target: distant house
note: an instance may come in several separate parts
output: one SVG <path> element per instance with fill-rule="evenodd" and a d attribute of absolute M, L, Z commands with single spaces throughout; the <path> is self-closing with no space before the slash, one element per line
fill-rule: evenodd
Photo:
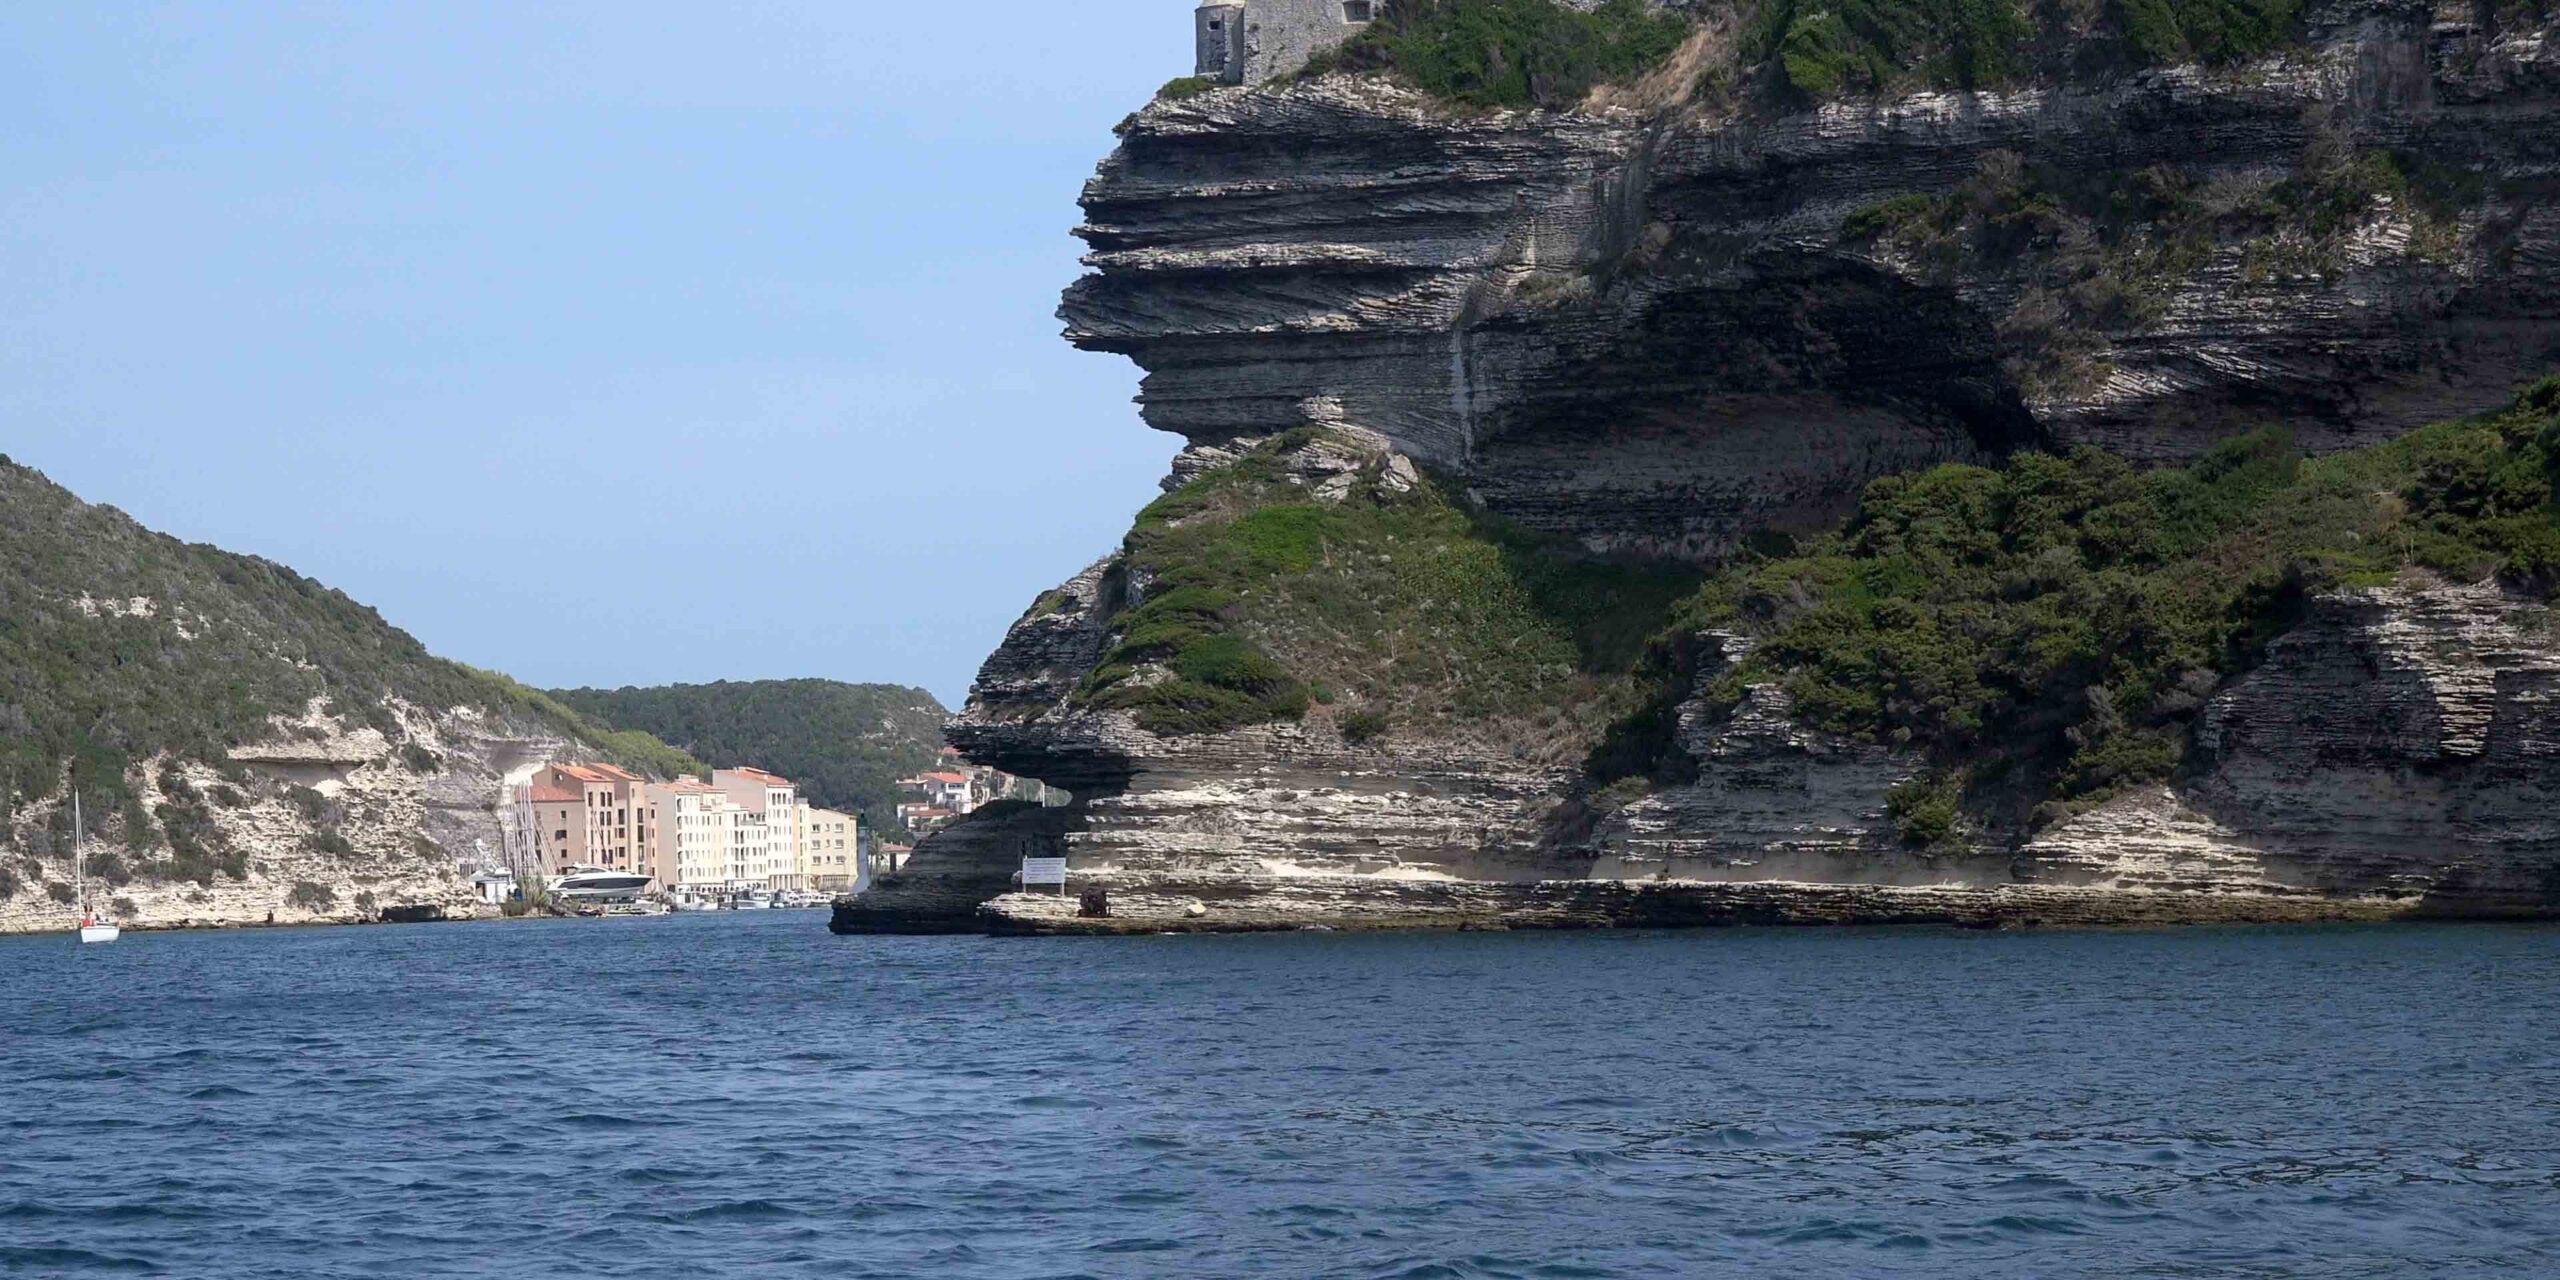
<path fill-rule="evenodd" d="M 1195 14 L 1195 75 L 1227 84 L 1255 83 L 1297 73 L 1318 53 L 1340 44 L 1367 26 L 1375 18 L 1379 0 L 1203 0 Z"/>
<path fill-rule="evenodd" d="M 794 883 L 786 888 L 822 891 L 841 891 L 854 888 L 862 876 L 859 821 L 850 814 L 804 804 L 799 807 L 798 865 Z"/>
<path fill-rule="evenodd" d="M 471 879 L 475 898 L 481 903 L 493 906 L 503 905 L 513 894 L 517 880 L 516 873 L 501 869 L 487 869 L 479 872 Z"/>

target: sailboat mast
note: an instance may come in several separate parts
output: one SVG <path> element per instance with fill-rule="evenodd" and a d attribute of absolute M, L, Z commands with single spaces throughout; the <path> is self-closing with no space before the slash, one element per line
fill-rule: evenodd
<path fill-rule="evenodd" d="M 83 826 L 79 793 L 75 786 L 73 795 L 74 811 L 74 839 L 73 858 L 78 907 L 84 922 L 87 917 L 87 906 L 85 868 L 85 859 L 83 855 Z"/>

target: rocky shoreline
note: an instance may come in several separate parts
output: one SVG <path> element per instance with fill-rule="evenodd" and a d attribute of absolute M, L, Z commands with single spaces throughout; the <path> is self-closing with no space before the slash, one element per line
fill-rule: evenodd
<path fill-rule="evenodd" d="M 2421 921 L 2528 921 L 2560 919 L 2560 910 L 2520 902 L 2502 910 L 2447 909 L 2422 897 L 2341 899 L 2302 895 L 2149 890 L 2125 891 L 2056 886 L 1918 887 L 1770 882 L 1733 883 L 1597 881 L 1380 883 L 1365 877 L 1217 877 L 1112 876 L 1078 882 L 1068 896 L 1008 891 L 982 903 L 965 919 L 889 919 L 851 898 L 838 899 L 830 928 L 839 934 L 974 932 L 997 936 L 1117 936 L 1141 934 L 1330 931 L 1543 930 L 1768 927 L 1928 926 L 1966 928 L 2112 928 Z M 1084 915 L 1082 890 L 1099 886 L 1108 897 L 1107 915 Z"/>

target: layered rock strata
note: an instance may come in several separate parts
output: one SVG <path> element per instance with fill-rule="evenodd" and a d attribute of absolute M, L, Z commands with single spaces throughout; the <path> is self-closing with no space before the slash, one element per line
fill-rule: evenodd
<path fill-rule="evenodd" d="M 1604 817 L 1576 816 L 1558 777 L 1485 768 L 1425 771 L 1404 753 L 1360 755 L 1311 725 L 1237 731 L 1215 745 L 1152 740 L 1116 713 L 1090 714 L 1082 733 L 1111 741 L 1127 773 L 1072 805 L 938 835 L 876 893 L 838 905 L 837 928 L 1047 932 L 1760 923 L 2135 924 L 2417 917 L 2530 918 L 2560 914 L 2560 630 L 2548 606 L 2489 587 L 2412 579 L 2323 597 L 2256 670 L 2217 693 L 2199 721 L 2199 761 L 2175 783 L 2140 789 L 2042 830 L 2022 845 L 1910 851 L 1886 815 L 1888 791 L 1917 770 L 1916 760 L 1795 727 L 1773 685 L 1749 689 L 1738 713 L 1715 717 L 1703 699 L 1682 705 L 1681 743 L 1698 764 L 1694 784 L 1658 790 Z M 1081 918 L 1077 900 L 1011 893 L 1020 856 L 1067 854 L 1076 890 L 1102 888 L 1110 914 Z M 954 738 L 974 742 L 966 715 Z"/>
<path fill-rule="evenodd" d="M 1712 561 L 1755 532 L 1824 526 L 1875 476 L 2032 445 L 2096 444 L 2146 463 L 2186 459 L 2231 433 L 2284 421 L 2310 449 L 2354 447 L 2498 404 L 2560 356 L 2560 19 L 2391 0 L 2346 0 L 2309 9 L 2302 44 L 2260 62 L 1767 114 L 1695 98 L 1645 109 L 1461 113 L 1374 78 L 1216 91 L 1140 111 L 1083 197 L 1092 273 L 1067 292 L 1070 340 L 1138 363 L 1147 422 L 1188 439 L 1174 483 L 1223 464 L 1250 440 L 1303 425 L 1353 426 L 1462 481 L 1485 509 L 1593 548 Z M 1323 706 L 1302 721 L 1168 739 L 1074 696 L 1152 587 L 1113 555 L 1040 601 L 989 660 L 951 739 L 972 757 L 1076 792 L 1035 831 L 938 835 L 881 891 L 839 908 L 838 928 L 964 927 L 1037 932 L 1391 925 L 2225 920 L 2544 915 L 2560 908 L 2548 789 L 2560 777 L 2547 683 L 2560 646 L 2536 603 L 2425 579 L 2327 597 L 2255 672 L 2216 691 L 2180 777 L 2015 838 L 1908 849 L 1887 813 L 1887 795 L 1921 767 L 1905 753 L 1806 730 L 1773 684 L 1727 708 L 1693 695 L 1673 734 L 1695 780 L 1620 799 L 1585 794 L 1573 772 L 1423 732 L 1353 743 Z M 2149 171 L 2203 209 L 2206 228 L 2107 248 L 2033 240 L 2004 258 L 1849 230 L 1879 208 L 1967 199 L 2020 172 L 2046 189 L 2121 192 Z M 1110 913 L 1009 890 L 1014 857 L 1063 852 Z M 2047 266 L 2066 252 L 2096 253 L 2122 306 L 2057 295 Z M 2422 175 L 2398 191 L 2334 190 L 2346 157 L 2387 156 Z M 2318 227 L 2291 211 L 2313 190 L 2347 213 Z M 1703 635 L 1704 684 L 1742 641 Z M 2254 231 L 2229 209 L 2275 208 Z"/>
<path fill-rule="evenodd" d="M 1137 361 L 1148 423 L 1206 444 L 1303 425 L 1324 404 L 1426 462 L 1464 471 L 1495 510 L 1605 546 L 1709 555 L 1754 527 L 1823 522 L 1873 475 L 2037 439 L 2095 443 L 2142 460 L 2176 460 L 2280 407 L 2315 447 L 2364 443 L 2487 405 L 2560 361 L 2560 216 L 2559 19 L 2480 19 L 2469 6 L 2346 0 L 2313 9 L 2306 44 L 2247 67 L 2170 68 L 2098 82 L 1848 103 L 1777 115 L 1695 104 L 1650 111 L 1458 113 L 1381 80 L 1335 77 L 1285 90 L 1235 89 L 1154 104 L 1134 116 L 1084 197 L 1092 273 L 1069 290 L 1062 313 L 1072 342 Z M 2354 227 L 2312 244 L 2298 227 L 2221 236 L 2162 266 L 2109 268 L 2148 302 L 2058 324 L 2029 263 L 2057 245 L 1953 269 L 1842 235 L 1850 215 L 1898 197 L 1955 192 L 1990 159 L 2023 167 L 2047 186 L 2122 189 L 2156 166 L 2229 203 L 2312 186 L 2320 169 L 2362 151 L 2421 157 L 2446 188 L 2425 212 L 2408 193 L 2363 199 Z"/>

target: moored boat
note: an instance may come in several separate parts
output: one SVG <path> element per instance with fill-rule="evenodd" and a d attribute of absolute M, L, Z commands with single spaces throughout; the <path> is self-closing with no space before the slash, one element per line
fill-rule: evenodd
<path fill-rule="evenodd" d="M 572 865 L 553 881 L 551 892 L 556 896 L 574 903 L 604 905 L 635 902 L 649 883 L 650 877 L 643 874 L 586 865 Z"/>
<path fill-rule="evenodd" d="M 74 838 L 73 859 L 80 921 L 77 932 L 79 941 L 84 944 L 116 942 L 120 936 L 120 926 L 112 921 L 101 921 L 92 908 L 86 874 L 85 842 L 79 795 L 75 788 L 73 795 L 74 819 Z"/>

